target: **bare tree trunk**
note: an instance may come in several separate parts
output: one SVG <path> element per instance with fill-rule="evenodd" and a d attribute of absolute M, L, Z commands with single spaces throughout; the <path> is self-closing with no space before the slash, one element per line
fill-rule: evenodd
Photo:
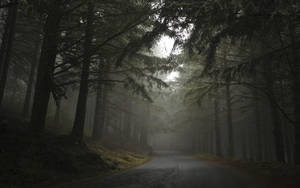
<path fill-rule="evenodd" d="M 197 146 L 196 144 L 197 148 L 196 150 L 197 154 L 198 152 L 203 153 L 204 151 L 204 132 L 203 134 L 200 130 L 200 126 L 198 124 L 196 127 L 196 140 Z"/>
<path fill-rule="evenodd" d="M 215 133 L 214 122 L 210 120 L 212 119 L 208 119 L 208 120 L 210 123 L 210 139 L 211 147 L 210 145 L 211 149 L 211 154 L 215 155 L 216 151 L 215 150 Z"/>
<path fill-rule="evenodd" d="M 295 125 L 296 125 L 295 128 L 294 133 L 295 131 L 295 138 L 294 155 L 294 159 L 296 164 L 300 164 L 300 65 L 299 65 L 300 63 L 298 63 L 298 74 L 297 79 L 296 77 L 294 82 L 295 87 L 294 96 L 294 113 L 296 118 Z"/>
<path fill-rule="evenodd" d="M 101 80 L 104 78 L 103 72 L 100 71 L 104 68 L 103 63 L 104 62 L 100 62 L 98 67 L 100 72 L 99 73 L 98 78 L 99 80 L 97 84 L 96 101 L 94 117 L 93 133 L 92 134 L 93 139 L 100 139 L 103 137 L 104 127 L 104 114 L 105 108 L 104 103 L 105 97 L 104 99 L 105 87 Z"/>
<path fill-rule="evenodd" d="M 95 110 L 94 118 L 93 133 L 92 135 L 93 139 L 100 139 L 102 138 L 103 130 L 103 126 L 102 122 L 103 116 L 102 112 L 103 104 L 103 84 L 99 81 L 97 85 L 96 103 Z"/>
<path fill-rule="evenodd" d="M 277 107 L 275 103 L 276 101 L 276 97 L 274 91 L 274 80 L 272 62 L 264 64 L 264 75 L 266 82 L 267 96 L 269 100 L 269 104 L 271 112 L 272 123 L 273 127 L 273 132 L 275 140 L 276 156 L 277 160 L 280 162 L 284 162 L 285 157 L 284 156 L 284 148 L 282 131 L 282 127 L 279 113 Z"/>
<path fill-rule="evenodd" d="M 241 147 L 242 155 L 242 159 L 246 160 L 247 158 L 247 139 L 246 135 L 243 135 L 241 142 L 243 143 L 241 145 L 242 149 Z"/>
<path fill-rule="evenodd" d="M 218 156 L 222 156 L 221 148 L 220 125 L 220 121 L 219 114 L 220 112 L 218 91 L 216 89 L 216 94 L 214 95 L 216 95 L 214 99 L 214 123 L 215 133 L 216 137 L 215 135 L 216 143 L 216 155 Z"/>
<path fill-rule="evenodd" d="M 274 128 L 273 133 L 275 137 L 276 151 L 276 156 L 278 161 L 282 162 L 286 161 L 284 159 L 284 147 L 283 142 L 282 127 L 278 111 L 276 107 L 275 108 L 273 104 L 270 104 L 272 118 L 273 122 L 272 121 Z"/>
<path fill-rule="evenodd" d="M 57 99 L 56 107 L 55 116 L 54 117 L 54 121 L 55 127 L 60 127 L 60 120 L 61 106 L 61 99 L 59 99 L 58 101 Z"/>
<path fill-rule="evenodd" d="M 141 139 L 141 144 L 145 149 L 148 145 L 148 141 L 149 131 L 148 133 L 149 129 L 150 119 L 151 114 L 150 113 L 150 106 L 147 102 L 145 105 L 145 119 L 146 123 L 142 126 L 141 137 L 142 141 Z"/>
<path fill-rule="evenodd" d="M 32 97 L 32 94 L 34 90 L 34 87 L 33 87 L 36 75 L 36 71 L 38 63 L 40 57 L 41 43 L 40 39 L 38 39 L 35 44 L 35 52 L 36 56 L 33 61 L 31 65 L 30 73 L 29 78 L 27 85 L 25 97 L 22 114 L 24 118 L 25 117 L 28 117 L 29 115 Z"/>
<path fill-rule="evenodd" d="M 294 156 L 295 164 L 299 165 L 300 163 L 300 63 L 299 50 L 300 52 L 299 46 L 296 42 L 296 38 L 300 37 L 296 30 L 296 23 L 290 23 L 289 29 L 291 41 L 292 51 L 292 62 L 293 68 L 292 72 L 293 80 L 294 108 L 295 124 L 295 130 L 294 128 L 295 135 Z"/>
<path fill-rule="evenodd" d="M 226 101 L 227 113 L 227 117 L 228 135 L 228 145 L 229 143 L 228 152 L 229 156 L 234 157 L 234 135 L 233 131 L 232 114 L 232 110 L 231 97 L 230 82 L 229 79 L 226 83 Z"/>
<path fill-rule="evenodd" d="M 86 106 L 88 94 L 88 86 L 89 70 L 91 59 L 91 53 L 90 55 L 91 50 L 93 35 L 92 29 L 94 13 L 93 5 L 91 1 L 89 1 L 88 4 L 88 15 L 86 28 L 85 35 L 84 56 L 84 60 L 82 66 L 81 78 L 80 85 L 78 100 L 76 110 L 74 125 L 72 131 L 72 136 L 76 141 L 81 142 L 83 138 L 84 132 L 84 125 L 86 113 Z"/>
<path fill-rule="evenodd" d="M 102 136 L 104 136 L 105 135 L 107 130 L 106 123 L 108 116 L 107 114 L 106 116 L 107 112 L 107 107 L 109 96 L 109 92 L 108 87 L 105 83 L 103 86 L 103 96 L 102 109 L 101 114 L 102 112 L 102 116 L 101 123 L 102 121 L 103 131 Z"/>
<path fill-rule="evenodd" d="M 282 132 L 283 132 L 284 142 L 285 154 L 286 158 L 285 158 L 287 163 L 289 164 L 293 164 L 294 163 L 293 158 L 293 143 L 290 138 L 294 136 L 292 134 L 291 136 L 289 129 L 290 131 L 290 126 L 291 126 L 287 120 L 282 116 L 281 116 Z M 286 102 L 284 100 L 287 93 L 286 90 L 286 86 L 285 88 L 284 83 L 282 80 L 280 83 L 280 98 L 282 101 L 282 103 Z"/>
<path fill-rule="evenodd" d="M 119 114 L 119 131 L 120 135 L 124 135 L 123 132 L 124 134 L 123 130 L 124 132 L 124 115 L 125 115 L 124 111 L 121 110 Z"/>
<path fill-rule="evenodd" d="M 192 148 L 193 152 L 195 152 L 196 153 L 198 149 L 197 145 L 198 147 L 198 134 L 197 127 L 194 125 L 192 128 L 193 132 L 192 130 Z"/>
<path fill-rule="evenodd" d="M 253 100 L 254 104 L 254 108 L 255 124 L 257 140 L 256 148 L 257 150 L 257 160 L 260 161 L 262 160 L 262 148 L 261 129 L 261 121 L 259 103 L 258 95 L 257 90 L 254 90 L 253 92 L 254 98 Z"/>
<path fill-rule="evenodd" d="M 15 32 L 16 18 L 18 9 L 17 0 L 14 0 L 11 2 L 16 4 L 12 6 L 8 9 L 8 14 L 6 22 L 5 27 L 4 35 L 3 35 L 0 53 L 0 108 L 2 103 L 4 95 L 5 87 L 7 79 L 7 75 L 11 56 L 11 51 L 13 44 Z"/>
<path fill-rule="evenodd" d="M 61 14 L 60 10 L 61 0 L 56 0 L 51 4 L 52 6 L 48 8 L 52 10 L 58 10 L 56 11 L 48 11 L 48 15 L 44 27 L 44 36 L 43 43 L 41 51 L 41 55 L 38 68 L 37 80 L 36 81 L 33 106 L 32 108 L 31 121 L 31 128 L 36 132 L 40 132 L 44 130 L 46 117 L 52 84 L 53 84 L 51 80 L 54 69 L 57 53 L 57 49 L 59 41 Z"/>
<path fill-rule="evenodd" d="M 253 139 L 252 132 L 250 127 L 247 128 L 248 145 L 248 153 L 249 153 L 248 157 L 249 157 L 248 159 L 252 161 L 256 158 L 254 156 L 253 143 Z"/>
<path fill-rule="evenodd" d="M 140 143 L 139 140 L 139 132 L 137 123 L 135 121 L 133 128 L 134 128 L 133 132 L 133 136 L 134 140 L 137 145 Z"/>
<path fill-rule="evenodd" d="M 127 98 L 126 101 L 127 99 L 126 103 L 127 111 L 125 114 L 125 136 L 128 138 L 132 137 L 131 136 L 131 116 L 132 104 L 131 100 Z"/>
<path fill-rule="evenodd" d="M 210 123 L 209 126 L 209 144 L 210 142 L 209 149 L 209 153 L 212 154 L 214 153 L 214 148 L 213 145 L 214 147 L 213 142 L 213 130 L 214 130 L 212 125 Z"/>

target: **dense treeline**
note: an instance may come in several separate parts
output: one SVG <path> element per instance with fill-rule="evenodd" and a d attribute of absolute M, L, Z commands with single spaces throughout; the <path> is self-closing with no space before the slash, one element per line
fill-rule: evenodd
<path fill-rule="evenodd" d="M 168 85 L 154 75 L 158 72 L 168 72 L 176 65 L 172 62 L 153 56 L 150 50 L 155 42 L 164 32 L 168 31 L 167 22 L 160 22 L 155 16 L 161 9 L 160 2 L 152 1 L 95 1 L 91 0 L 87 1 L 46 1 L 40 0 L 28 1 L 8 0 L 1 2 L 1 32 L 2 36 L 1 49 L 1 80 L 0 97 L 2 112 L 2 116 L 13 113 L 30 121 L 30 130 L 38 136 L 46 128 L 52 131 L 70 134 L 75 142 L 81 142 L 85 134 L 89 135 L 96 139 L 100 139 L 112 132 L 121 136 L 128 137 L 139 145 L 147 147 L 148 125 L 144 123 L 150 118 L 151 98 L 148 92 L 155 87 L 162 88 Z"/>
<path fill-rule="evenodd" d="M 177 127 L 190 125 L 193 150 L 222 156 L 261 161 L 276 161 L 294 164 L 300 164 L 300 65 L 299 61 L 300 19 L 300 6 L 298 1 L 290 0 L 188 0 L 184 1 L 176 0 L 99 0 L 73 0 L 5 0 L 0 2 L 1 26 L 0 73 L 0 102 L 2 110 L 1 115 L 12 112 L 30 121 L 30 131 L 38 136 L 48 127 L 51 131 L 69 134 L 76 143 L 82 142 L 85 135 L 98 139 L 111 135 L 115 135 L 127 138 L 136 144 L 147 147 L 149 133 L 164 129 L 161 125 L 168 119 L 162 111 L 163 103 L 159 106 L 151 103 L 154 98 L 159 98 L 157 89 L 169 87 L 161 78 L 164 74 L 176 69 L 180 72 L 180 77 L 170 90 L 177 100 L 169 97 L 170 102 L 185 102 L 185 107 L 177 106 L 171 122 Z M 151 48 L 165 34 L 175 39 L 174 51 L 179 48 L 183 49 L 181 54 L 173 55 L 166 59 L 154 56 L 151 52 Z"/>
<path fill-rule="evenodd" d="M 166 9 L 165 17 L 171 17 L 174 28 L 185 28 L 190 29 L 191 35 L 187 40 L 177 39 L 177 44 L 183 46 L 186 50 L 185 56 L 178 58 L 190 60 L 184 60 L 183 77 L 181 81 L 183 88 L 182 95 L 185 95 L 187 104 L 200 103 L 200 109 L 191 117 L 186 114 L 186 119 L 191 119 L 191 124 L 197 133 L 194 138 L 195 150 L 204 152 L 213 153 L 222 156 L 238 157 L 243 159 L 262 160 L 277 160 L 281 162 L 299 163 L 299 148 L 300 138 L 299 119 L 300 115 L 299 94 L 300 89 L 299 80 L 299 36 L 300 32 L 299 11 L 299 1 L 238 1 L 169 1 L 165 2 L 169 5 Z M 186 108 L 190 113 L 194 108 Z"/>

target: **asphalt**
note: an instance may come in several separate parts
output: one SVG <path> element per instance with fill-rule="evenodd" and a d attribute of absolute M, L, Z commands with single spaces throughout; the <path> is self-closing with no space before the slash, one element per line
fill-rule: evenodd
<path fill-rule="evenodd" d="M 166 151 L 157 152 L 153 160 L 148 163 L 133 169 L 131 169 L 125 172 L 101 179 L 95 179 L 79 183 L 71 184 L 62 187 L 71 188 L 263 188 L 263 186 L 257 184 L 254 179 L 250 177 L 246 174 L 235 169 L 215 165 L 200 161 L 188 155 L 175 152 Z"/>

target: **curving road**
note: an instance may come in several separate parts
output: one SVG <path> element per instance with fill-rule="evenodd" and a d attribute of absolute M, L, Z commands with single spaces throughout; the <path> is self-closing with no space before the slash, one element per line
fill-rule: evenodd
<path fill-rule="evenodd" d="M 190 156 L 173 152 L 158 152 L 153 160 L 146 164 L 128 171 L 102 179 L 89 181 L 77 184 L 64 186 L 70 188 L 263 188 L 263 186 L 256 184 L 255 181 L 245 174 L 236 170 L 228 168 L 216 166 L 214 165 L 199 161 Z"/>

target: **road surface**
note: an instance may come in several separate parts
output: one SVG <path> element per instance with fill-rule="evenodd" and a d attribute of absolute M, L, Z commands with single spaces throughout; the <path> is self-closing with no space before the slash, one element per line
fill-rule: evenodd
<path fill-rule="evenodd" d="M 70 188 L 263 188 L 263 186 L 256 184 L 254 180 L 245 174 L 237 170 L 224 167 L 217 166 L 200 161 L 190 156 L 183 154 L 172 152 L 158 152 L 153 160 L 146 164 L 119 174 L 97 180 L 93 180 L 64 186 Z"/>

